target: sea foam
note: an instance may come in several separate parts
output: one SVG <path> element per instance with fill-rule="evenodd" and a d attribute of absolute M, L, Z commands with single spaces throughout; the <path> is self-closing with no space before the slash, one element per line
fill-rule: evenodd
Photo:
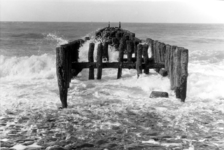
<path fill-rule="evenodd" d="M 56 41 L 57 42 L 57 46 L 58 46 L 68 43 L 68 39 L 67 41 L 66 39 L 61 37 L 57 35 L 52 33 L 48 33 L 46 36 L 46 39 L 49 40 Z"/>
<path fill-rule="evenodd" d="M 194 61 L 189 63 L 189 72 L 187 90 L 187 100 L 192 98 L 209 99 L 217 98 L 220 99 L 224 99 L 224 95 L 222 90 L 224 86 L 224 61 L 216 63 Z M 39 56 L 33 55 L 34 56 L 15 57 L 9 57 L 1 55 L 0 58 L 0 76 L 2 82 L 4 79 L 11 80 L 15 79 L 19 80 L 26 79 L 56 79 L 56 72 L 55 55 L 44 54 Z M 130 94 L 136 88 L 140 89 L 149 94 L 152 90 L 159 90 L 168 92 L 170 95 L 174 95 L 170 88 L 170 80 L 166 77 L 162 77 L 151 69 L 149 75 L 142 74 L 138 79 L 136 74 L 136 70 L 123 69 L 122 79 L 118 80 L 116 78 L 117 73 L 117 69 L 103 69 L 102 83 L 101 84 L 117 86 L 121 86 L 124 88 L 130 89 Z M 96 57 L 97 46 L 98 42 L 90 40 L 84 43 L 80 49 L 80 55 L 79 62 L 87 61 L 88 47 L 90 42 L 95 42 L 95 61 Z M 78 83 L 84 82 L 84 84 L 88 84 L 88 69 L 84 69 L 77 78 L 72 79 L 80 82 Z M 110 47 L 109 50 L 110 62 L 117 61 L 118 55 L 117 51 Z"/>
<path fill-rule="evenodd" d="M 0 56 L 0 78 L 18 78 L 22 79 L 39 78 L 46 78 L 51 79 L 55 77 L 55 72 L 56 74 L 55 67 L 55 56 L 46 54 L 42 54 L 44 55 L 36 56 L 37 55 L 20 57 L 13 56 L 15 57 L 9 57 L 1 55 Z"/>
<path fill-rule="evenodd" d="M 89 40 L 82 44 L 82 45 L 79 49 L 79 62 L 88 62 L 88 55 L 89 45 L 90 43 L 94 43 L 95 44 L 94 49 L 94 60 L 96 63 L 97 57 L 97 49 L 98 45 L 100 42 L 93 39 Z M 115 48 L 109 45 L 108 50 L 109 58 L 109 62 L 117 62 L 118 60 L 118 58 L 119 52 L 115 50 Z"/>
<path fill-rule="evenodd" d="M 2 100 L 5 100 L 5 105 L 11 105 L 16 98 L 18 104 L 24 102 L 35 101 L 35 104 L 41 104 L 41 106 L 50 107 L 56 103 L 60 103 L 58 92 L 56 73 L 56 59 L 55 54 L 41 54 L 43 55 L 21 56 L 23 57 L 15 56 L 12 57 L 0 55 L 0 80 L 1 92 L 0 96 Z M 147 99 L 152 91 L 163 91 L 168 92 L 171 99 L 175 97 L 174 91 L 170 90 L 170 81 L 167 77 L 163 77 L 158 74 L 152 69 L 150 69 L 150 75 L 141 74 L 138 79 L 136 70 L 122 69 L 122 78 L 118 80 L 116 79 L 117 73 L 117 69 L 103 69 L 102 80 L 94 80 L 92 81 L 88 80 L 89 69 L 84 69 L 77 77 L 72 79 L 68 95 L 68 102 L 79 97 L 82 99 L 114 99 L 118 98 L 132 101 L 136 99 Z M 224 86 L 224 62 L 219 59 L 216 61 L 201 61 L 204 53 L 196 53 L 189 51 L 190 55 L 189 70 L 187 89 L 187 97 L 186 102 L 201 100 L 216 99 L 224 99 L 224 95 L 222 90 Z M 96 61 L 97 45 L 100 43 L 92 38 L 82 45 L 79 50 L 79 62 L 88 61 L 88 51 L 90 42 L 95 42 L 94 57 L 94 61 Z M 46 39 L 56 43 L 55 47 L 69 42 L 67 40 L 55 34 L 47 34 Z M 116 62 L 118 58 L 118 52 L 113 47 L 109 46 L 109 51 L 110 62 Z M 95 76 L 96 74 L 96 68 L 95 70 Z M 207 51 L 206 53 L 211 53 Z"/>
<path fill-rule="evenodd" d="M 224 66 L 223 68 L 224 61 L 217 63 L 190 63 L 189 66 L 188 88 L 188 92 L 187 90 L 188 97 L 194 98 L 209 99 L 215 99 L 213 98 L 220 99 L 224 99 L 224 94 L 223 90 L 224 84 Z"/>

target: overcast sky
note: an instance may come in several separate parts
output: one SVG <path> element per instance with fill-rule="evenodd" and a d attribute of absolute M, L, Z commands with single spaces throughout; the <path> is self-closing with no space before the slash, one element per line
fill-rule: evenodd
<path fill-rule="evenodd" d="M 55 22 L 53 21 L 62 22 L 109 22 L 119 22 L 117 21 L 126 22 L 139 22 L 162 23 L 224 23 L 224 1 L 222 0 L 162 0 L 0 0 L 0 21 L 44 21 Z"/>

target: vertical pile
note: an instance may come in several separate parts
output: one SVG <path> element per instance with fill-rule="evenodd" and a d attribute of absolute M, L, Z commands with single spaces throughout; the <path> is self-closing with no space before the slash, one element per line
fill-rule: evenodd
<path fill-rule="evenodd" d="M 184 48 L 175 46 L 173 46 L 159 42 L 160 41 L 155 41 L 151 39 L 147 39 L 147 42 L 151 49 L 153 58 L 155 63 L 164 64 L 165 66 L 164 70 L 168 72 L 168 76 L 170 80 L 172 90 L 175 90 L 176 96 L 176 97 L 181 99 L 182 102 L 184 102 L 186 98 L 187 85 L 188 67 L 188 50 Z"/>
<path fill-rule="evenodd" d="M 72 68 L 72 62 L 78 62 L 78 50 L 83 41 L 81 40 L 77 40 L 68 44 L 62 45 L 61 46 L 56 48 L 56 70 L 58 81 L 59 90 L 60 98 L 62 105 L 63 109 L 67 107 L 67 94 L 69 86 L 69 84 L 71 81 L 72 76 L 77 75 L 80 71 L 81 70 Z"/>

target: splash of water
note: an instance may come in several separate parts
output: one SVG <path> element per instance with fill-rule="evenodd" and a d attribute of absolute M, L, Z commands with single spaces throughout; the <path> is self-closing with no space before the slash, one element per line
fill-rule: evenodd
<path fill-rule="evenodd" d="M 68 42 L 69 41 L 55 34 L 51 33 L 50 33 L 46 35 L 46 39 L 50 40 L 55 41 L 57 42 L 57 46 L 64 45 L 62 44 L 67 44 Z"/>
<path fill-rule="evenodd" d="M 8 57 L 1 55 L 0 56 L 0 78 L 9 78 L 14 79 L 12 78 L 26 79 L 33 78 L 31 79 L 38 78 L 46 78 L 51 79 L 55 77 L 55 56 L 51 55 L 44 54 L 39 56 L 34 55 L 29 57 L 30 56 L 19 57 L 13 56 L 15 57 Z"/>

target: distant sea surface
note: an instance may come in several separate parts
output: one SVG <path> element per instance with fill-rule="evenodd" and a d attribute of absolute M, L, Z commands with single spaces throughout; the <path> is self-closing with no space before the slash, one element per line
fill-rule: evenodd
<path fill-rule="evenodd" d="M 28 22 L 0 22 L 0 54 L 6 56 L 26 56 L 48 54 L 54 54 L 55 45 L 62 40 L 71 41 L 77 39 L 97 30 L 98 29 L 107 26 L 107 23 L 68 23 Z M 211 59 L 215 61 L 217 59 L 224 56 L 223 54 L 224 42 L 224 24 L 160 24 L 138 23 L 122 23 L 122 28 L 129 30 L 132 32 L 136 33 L 136 36 L 142 39 L 150 38 L 164 42 L 172 45 L 176 45 L 188 48 L 192 53 L 202 53 L 200 59 Z M 118 26 L 118 23 L 111 23 L 112 26 Z M 196 56 L 192 54 L 193 58 Z"/>
<path fill-rule="evenodd" d="M 1 99 L 9 102 L 24 101 L 35 101 L 50 102 L 54 103 L 59 101 L 56 75 L 55 70 L 55 49 L 58 45 L 93 34 L 96 30 L 107 26 L 109 23 L 59 23 L 37 22 L 0 22 L 0 83 L 1 91 L 0 95 Z M 187 101 L 191 101 L 197 99 L 224 99 L 224 94 L 223 90 L 224 84 L 224 24 L 162 24 L 140 23 L 122 23 L 122 28 L 129 30 L 135 33 L 137 38 L 144 39 L 149 38 L 161 41 L 168 44 L 180 46 L 189 49 L 190 61 L 189 65 L 188 94 Z M 161 90 L 166 91 L 172 94 L 169 88 L 169 80 L 154 74 L 150 77 L 143 75 L 137 80 L 135 70 L 125 70 L 123 79 L 118 81 L 111 79 L 116 79 L 116 69 L 109 69 L 107 72 L 103 72 L 103 85 L 97 85 L 87 80 L 88 71 L 83 71 L 76 80 L 74 79 L 75 84 L 71 87 L 71 91 L 69 99 L 72 99 L 73 95 L 78 95 L 85 100 L 88 96 L 80 94 L 84 91 L 89 91 L 88 97 L 96 97 L 93 88 L 97 91 L 109 90 L 108 94 L 115 96 L 127 96 L 134 99 L 137 91 L 139 97 L 148 97 L 151 90 Z M 111 26 L 118 26 L 118 23 L 111 23 Z M 104 98 L 103 93 L 100 98 Z"/>

